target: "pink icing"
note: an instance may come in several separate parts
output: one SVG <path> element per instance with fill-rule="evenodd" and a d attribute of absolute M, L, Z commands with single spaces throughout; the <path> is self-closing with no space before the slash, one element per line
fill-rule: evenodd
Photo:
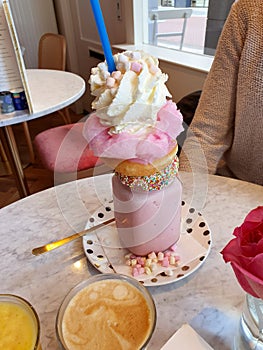
<path fill-rule="evenodd" d="M 140 132 L 134 133 L 122 132 L 118 134 L 110 134 L 109 132 L 110 128 L 102 125 L 96 113 L 91 114 L 85 123 L 83 132 L 85 137 L 89 143 L 90 148 L 92 149 L 95 156 L 102 157 L 139 161 L 143 163 L 150 163 L 154 160 L 162 157 L 169 153 L 176 143 L 176 138 L 183 130 L 182 122 L 183 118 L 175 103 L 170 100 L 160 109 L 157 115 L 157 120 L 155 125 L 152 129 L 150 133 Z"/>

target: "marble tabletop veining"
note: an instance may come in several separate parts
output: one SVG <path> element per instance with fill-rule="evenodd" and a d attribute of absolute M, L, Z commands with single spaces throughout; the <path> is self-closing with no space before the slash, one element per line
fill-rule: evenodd
<path fill-rule="evenodd" d="M 73 73 L 64 71 L 40 69 L 26 69 L 29 90 L 33 109 L 33 113 L 30 114 L 28 110 L 16 111 L 11 113 L 3 114 L 0 113 L 0 127 L 4 126 L 11 125 L 38 118 L 56 111 L 70 105 L 83 95 L 85 88 L 85 81 L 79 76 Z"/>
<path fill-rule="evenodd" d="M 31 254 L 32 248 L 80 230 L 84 228 L 88 217 L 108 199 L 111 198 L 111 175 L 108 174 L 80 180 L 55 187 L 20 200 L 0 210 L 0 230 L 1 234 L 0 257 L 0 293 L 11 293 L 19 295 L 27 299 L 32 303 L 39 315 L 41 324 L 41 342 L 43 350 L 52 350 L 59 349 L 55 332 L 55 321 L 58 308 L 66 293 L 77 283 L 98 272 L 87 260 L 83 250 L 81 238 L 52 252 L 36 257 Z M 170 284 L 148 288 L 154 299 L 157 310 L 157 325 L 149 346 L 150 350 L 159 350 L 173 333 L 185 323 L 189 323 L 215 350 L 230 350 L 237 327 L 245 294 L 239 286 L 229 265 L 224 263 L 220 251 L 232 237 L 233 228 L 241 224 L 248 211 L 263 203 L 263 187 L 246 182 L 215 176 L 193 176 L 187 173 L 180 174 L 183 185 L 183 199 L 202 213 L 209 226 L 212 237 L 212 246 L 208 257 L 199 269 L 184 279 Z"/>

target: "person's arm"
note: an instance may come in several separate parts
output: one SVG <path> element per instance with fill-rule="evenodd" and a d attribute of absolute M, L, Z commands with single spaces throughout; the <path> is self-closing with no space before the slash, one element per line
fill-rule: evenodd
<path fill-rule="evenodd" d="M 225 23 L 217 48 L 213 64 L 204 85 L 201 97 L 194 117 L 180 156 L 180 170 L 187 171 L 197 171 L 204 172 L 215 173 L 219 162 L 226 150 L 231 147 L 233 134 L 235 114 L 236 90 L 239 67 L 239 62 L 245 38 L 245 19 L 240 2 L 236 2 L 232 6 L 230 13 Z"/>

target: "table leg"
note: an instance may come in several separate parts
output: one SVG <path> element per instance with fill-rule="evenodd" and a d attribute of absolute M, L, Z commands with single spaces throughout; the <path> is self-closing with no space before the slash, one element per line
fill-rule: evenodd
<path fill-rule="evenodd" d="M 0 135 L 3 146 L 11 166 L 12 172 L 15 178 L 17 187 L 21 198 L 26 196 L 30 194 L 29 191 L 27 183 L 25 177 L 21 162 L 17 147 L 14 136 L 11 126 L 7 126 L 0 128 Z"/>

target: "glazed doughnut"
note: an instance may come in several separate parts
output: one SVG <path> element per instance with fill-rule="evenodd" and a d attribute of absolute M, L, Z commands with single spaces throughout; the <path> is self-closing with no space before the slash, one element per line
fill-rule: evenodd
<path fill-rule="evenodd" d="M 152 175 L 159 171 L 160 171 L 170 164 L 176 156 L 178 149 L 178 145 L 175 146 L 167 155 L 161 158 L 154 160 L 151 164 L 147 164 L 135 162 L 128 160 L 123 161 L 116 159 L 112 159 L 102 158 L 102 161 L 112 168 L 118 173 L 129 176 L 147 176 Z"/>

